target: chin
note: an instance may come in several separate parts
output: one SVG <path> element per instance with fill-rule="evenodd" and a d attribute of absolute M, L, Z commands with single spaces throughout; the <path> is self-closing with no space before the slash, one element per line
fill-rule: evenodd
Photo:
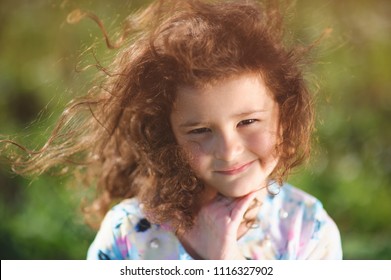
<path fill-rule="evenodd" d="M 251 184 L 251 185 L 255 187 L 242 188 L 243 185 L 242 184 L 239 186 L 232 186 L 232 188 L 227 190 L 228 189 L 219 189 L 222 191 L 218 191 L 225 196 L 233 198 L 239 198 L 249 194 L 253 192 L 261 189 L 263 187 L 259 184 L 253 184 L 255 183 Z M 250 185 L 249 183 L 247 186 Z"/>
<path fill-rule="evenodd" d="M 263 178 L 256 178 L 256 180 L 250 180 L 241 184 L 241 186 L 249 186 L 245 188 L 242 187 L 241 189 L 238 185 L 238 189 L 239 191 L 234 192 L 237 197 L 241 197 L 249 194 L 253 192 L 258 191 L 265 187 L 266 185 L 266 180 Z"/>
<path fill-rule="evenodd" d="M 259 190 L 265 186 L 266 179 L 262 176 L 253 174 L 250 176 L 239 178 L 235 178 L 232 180 L 204 180 L 205 184 L 209 186 L 209 190 L 213 192 L 217 192 L 227 197 L 236 198 L 242 197 L 251 193 L 255 191 Z"/>

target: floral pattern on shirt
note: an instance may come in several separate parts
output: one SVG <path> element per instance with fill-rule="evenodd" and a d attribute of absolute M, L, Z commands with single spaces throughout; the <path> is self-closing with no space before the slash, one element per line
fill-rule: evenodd
<path fill-rule="evenodd" d="M 238 242 L 244 256 L 249 259 L 342 259 L 342 252 L 340 234 L 336 225 L 323 208 L 321 202 L 312 196 L 288 184 L 284 184 L 279 194 L 274 196 L 267 196 L 258 214 L 259 227 L 250 229 Z M 96 236 L 88 251 L 87 259 L 192 259 L 172 232 L 165 226 L 150 223 L 145 217 L 137 200 L 135 198 L 125 200 L 112 208 L 106 215 Z"/>

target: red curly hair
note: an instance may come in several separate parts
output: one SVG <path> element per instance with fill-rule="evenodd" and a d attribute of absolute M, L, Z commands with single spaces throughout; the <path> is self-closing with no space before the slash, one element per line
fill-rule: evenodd
<path fill-rule="evenodd" d="M 200 200 L 204 186 L 193 173 L 174 137 L 170 124 L 170 115 L 179 85 L 198 86 L 213 83 L 222 79 L 244 73 L 256 73 L 261 74 L 279 107 L 279 118 L 282 131 L 282 140 L 277 149 L 280 159 L 270 178 L 281 183 L 293 168 L 303 162 L 310 152 L 310 136 L 313 124 L 313 112 L 310 94 L 303 77 L 303 67 L 307 64 L 305 59 L 306 49 L 301 46 L 286 46 L 282 17 L 275 0 L 263 4 L 253 1 L 224 1 L 172 0 L 156 2 L 143 11 L 129 18 L 129 25 L 138 30 L 120 50 L 112 65 L 107 70 L 103 84 L 94 88 L 85 96 L 74 101 L 67 107 L 47 143 L 40 151 L 29 152 L 27 157 L 20 156 L 13 160 L 15 171 L 19 173 L 41 173 L 54 167 L 72 163 L 79 167 L 81 174 L 98 186 L 98 197 L 94 209 L 104 214 L 113 203 L 121 199 L 135 197 L 139 199 L 148 218 L 155 223 L 170 223 L 175 230 L 186 230 L 193 225 L 194 217 L 200 206 Z"/>

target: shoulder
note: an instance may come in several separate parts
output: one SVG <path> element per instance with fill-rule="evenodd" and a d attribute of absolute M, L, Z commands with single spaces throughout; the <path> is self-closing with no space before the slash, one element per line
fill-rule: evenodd
<path fill-rule="evenodd" d="M 129 233 L 137 229 L 137 226 L 141 230 L 149 226 L 149 222 L 144 218 L 141 212 L 139 202 L 135 199 L 127 199 L 116 205 L 106 214 L 103 220 L 95 238 L 88 251 L 87 259 L 129 259 L 132 251 L 128 243 L 127 236 Z"/>
<path fill-rule="evenodd" d="M 282 198 L 284 202 L 289 203 L 294 203 L 301 204 L 312 205 L 316 203 L 320 203 L 320 202 L 317 198 L 306 192 L 290 184 L 286 183 L 284 183 L 281 187 L 281 192 L 275 197 L 278 197 Z"/>
<path fill-rule="evenodd" d="M 131 225 L 136 226 L 135 230 L 136 229 L 142 230 L 151 225 L 146 220 L 144 215 L 142 211 L 142 207 L 139 203 L 137 199 L 126 199 L 121 202 L 113 207 L 107 214 L 102 223 L 102 227 L 106 222 L 109 227 L 114 229 L 118 229 L 124 226 Z"/>
<path fill-rule="evenodd" d="M 280 192 L 276 195 L 269 195 L 266 202 L 269 204 L 270 210 L 281 218 L 281 220 L 286 220 L 291 222 L 295 221 L 299 219 L 310 222 L 316 220 L 316 218 L 325 214 L 325 211 L 321 202 L 315 197 L 289 184 L 285 183 L 281 186 L 279 186 Z"/>
<path fill-rule="evenodd" d="M 87 259 L 144 259 L 175 258 L 177 245 L 175 242 L 176 240 L 168 229 L 160 225 L 152 224 L 147 220 L 137 199 L 127 199 L 115 206 L 107 213 L 95 238 L 89 249 Z"/>
<path fill-rule="evenodd" d="M 273 202 L 274 207 L 279 207 L 279 213 L 282 218 L 286 216 L 291 218 L 293 221 L 295 217 L 301 219 L 305 222 L 311 222 L 319 218 L 323 217 L 326 213 L 320 200 L 304 191 L 293 186 L 289 184 L 285 183 L 281 188 L 280 193 L 274 197 L 269 198 L 274 201 Z"/>
<path fill-rule="evenodd" d="M 284 184 L 279 194 L 273 197 L 269 197 L 269 201 L 271 205 L 271 213 L 275 215 L 274 226 L 278 228 L 277 238 L 280 245 L 278 250 L 281 254 L 281 258 L 316 259 L 328 259 L 326 258 L 338 259 L 342 258 L 340 234 L 336 224 L 328 214 L 319 200 L 313 196 L 289 184 Z"/>

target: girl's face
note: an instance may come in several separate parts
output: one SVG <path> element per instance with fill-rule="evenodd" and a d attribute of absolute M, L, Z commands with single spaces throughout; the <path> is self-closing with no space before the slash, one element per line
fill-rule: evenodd
<path fill-rule="evenodd" d="M 202 89 L 189 87 L 178 88 L 177 97 L 171 116 L 171 125 L 178 144 L 189 154 L 189 162 L 196 175 L 204 182 L 208 191 L 212 194 L 218 192 L 228 197 L 239 197 L 266 186 L 267 179 L 277 163 L 278 159 L 275 148 L 279 138 L 278 106 L 267 89 L 261 77 L 249 74 L 245 74 L 224 80 Z"/>

